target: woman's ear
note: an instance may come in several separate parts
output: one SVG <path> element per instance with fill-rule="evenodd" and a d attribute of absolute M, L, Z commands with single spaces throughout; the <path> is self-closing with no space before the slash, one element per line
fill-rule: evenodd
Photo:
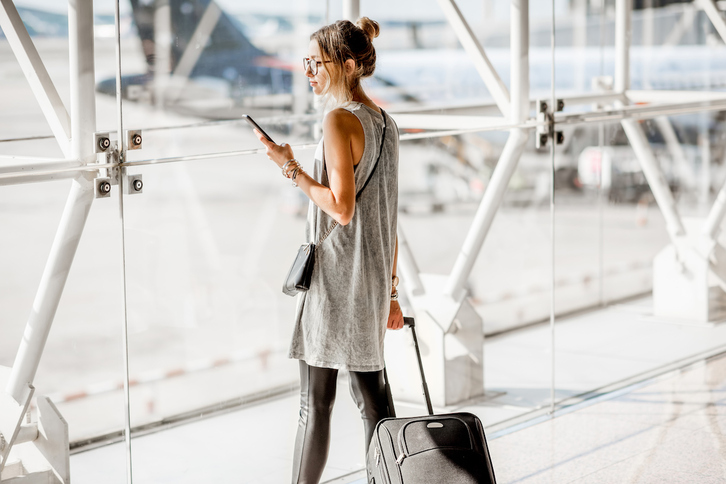
<path fill-rule="evenodd" d="M 355 71 L 356 66 L 355 65 L 355 61 L 352 59 L 347 59 L 344 64 L 346 77 L 348 77 L 352 75 Z"/>

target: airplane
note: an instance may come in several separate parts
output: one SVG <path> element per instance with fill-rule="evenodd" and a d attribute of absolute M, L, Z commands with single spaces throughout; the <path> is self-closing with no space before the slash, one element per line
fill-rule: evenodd
<path fill-rule="evenodd" d="M 236 119 L 242 113 L 278 114 L 293 111 L 294 72 L 301 73 L 302 63 L 286 54 L 270 54 L 251 41 L 246 33 L 260 27 L 261 15 L 236 17 L 224 11 L 211 0 L 169 0 L 169 26 L 172 38 L 167 66 L 170 91 L 175 92 L 162 100 L 165 109 L 209 119 Z M 498 114 L 497 108 L 468 55 L 462 49 L 450 48 L 426 49 L 380 49 L 376 72 L 366 84 L 375 100 L 392 112 L 402 112 L 427 106 L 453 113 L 462 105 L 475 106 L 479 114 Z M 714 46 L 687 45 L 660 47 L 631 46 L 631 89 L 710 90 L 726 88 L 726 48 L 722 45 Z M 502 144 L 502 133 L 482 133 L 428 142 L 436 148 L 425 163 L 426 192 L 440 192 L 431 205 L 435 211 L 441 207 L 441 192 L 449 193 L 443 200 L 477 200 L 482 188 L 477 181 L 496 159 L 496 147 Z M 588 80 L 614 72 L 614 51 L 613 46 L 591 47 L 557 47 L 555 54 L 555 85 L 557 97 L 592 91 Z M 157 4 L 152 0 L 129 0 L 133 19 L 147 66 L 146 72 L 121 75 L 122 95 L 125 100 L 156 103 L 159 92 L 156 88 L 157 63 L 155 14 Z M 552 56 L 549 47 L 532 47 L 529 52 L 531 98 L 549 98 Z M 674 124 L 683 143 L 693 145 L 704 128 L 718 141 L 723 131 L 722 115 L 680 116 Z M 571 152 L 579 148 L 569 143 L 573 136 L 566 136 L 566 143 L 558 157 L 559 176 L 569 188 L 579 188 L 577 154 Z M 509 50 L 501 48 L 486 48 L 487 55 L 505 84 L 509 84 Z M 521 162 L 521 171 L 541 171 L 541 157 L 530 148 Z M 98 81 L 97 91 L 112 96 L 116 95 L 116 78 Z M 279 15 L 272 23 L 289 36 L 290 25 Z M 438 22 L 420 23 L 417 32 L 419 44 L 426 27 L 440 27 Z M 410 25 L 394 21 L 383 22 L 384 27 L 407 29 Z M 59 14 L 50 14 L 49 25 L 62 24 Z M 662 143 L 656 130 L 649 130 L 651 142 Z M 305 21 L 312 25 L 322 23 L 322 19 L 309 17 Z M 25 15 L 42 18 L 38 12 L 26 8 Z M 443 179 L 448 179 L 444 190 L 433 187 Z M 216 13 L 211 23 L 204 20 L 211 13 Z M 533 186 L 535 174 L 524 185 Z M 312 127 L 308 136 L 315 138 Z"/>

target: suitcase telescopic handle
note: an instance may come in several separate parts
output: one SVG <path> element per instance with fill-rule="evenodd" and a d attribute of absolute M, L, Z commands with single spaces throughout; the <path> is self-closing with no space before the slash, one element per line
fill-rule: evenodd
<path fill-rule="evenodd" d="M 422 360 L 418 342 L 415 330 L 415 320 L 411 317 L 404 317 L 404 325 L 411 328 L 412 335 L 422 382 L 423 395 L 424 395 L 429 415 L 433 415 L 434 414 L 428 387 L 425 376 Z"/>

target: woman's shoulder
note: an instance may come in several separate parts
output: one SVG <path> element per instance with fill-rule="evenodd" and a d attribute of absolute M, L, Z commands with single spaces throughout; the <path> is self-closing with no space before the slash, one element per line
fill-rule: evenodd
<path fill-rule="evenodd" d="M 357 118 L 355 114 L 351 110 L 346 107 L 337 107 L 327 112 L 324 117 L 324 123 L 329 122 L 349 122 Z"/>
<path fill-rule="evenodd" d="M 343 107 L 339 107 L 330 111 L 324 116 L 323 125 L 324 132 L 329 133 L 351 133 L 362 129 L 361 122 L 355 114 Z"/>

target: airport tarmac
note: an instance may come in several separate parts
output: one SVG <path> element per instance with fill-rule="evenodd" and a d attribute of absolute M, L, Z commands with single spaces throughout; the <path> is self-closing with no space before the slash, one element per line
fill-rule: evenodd
<path fill-rule="evenodd" d="M 123 401 L 118 389 L 123 377 L 122 330 L 124 319 L 122 292 L 122 253 L 125 257 L 129 343 L 133 417 L 135 426 L 290 383 L 297 375 L 285 357 L 295 302 L 279 292 L 280 283 L 303 236 L 300 196 L 262 154 L 138 166 L 127 170 L 144 176 L 144 194 L 124 197 L 124 221 L 120 220 L 118 187 L 114 187 L 111 198 L 95 200 L 35 381 L 38 394 L 52 394 L 68 417 L 73 441 L 121 428 Z M 650 291 L 651 263 L 653 256 L 668 243 L 664 223 L 657 209 L 625 205 L 601 205 L 590 195 L 573 193 L 559 198 L 555 216 L 556 306 L 561 314 Z M 498 213 L 469 282 L 473 301 L 484 320 L 484 333 L 495 334 L 548 318 L 551 276 L 551 231 L 549 207 L 536 203 L 525 206 L 506 206 Z M 0 193 L 0 273 L 5 275 L 0 282 L 0 366 L 12 364 L 71 182 L 60 181 L 3 187 Z M 453 203 L 433 212 L 416 196 L 426 189 L 425 163 L 432 158 L 450 156 L 434 144 L 405 142 L 401 146 L 401 203 L 413 209 L 401 214 L 400 223 L 422 272 L 444 274 L 451 270 L 476 209 L 476 203 Z M 258 143 L 245 125 L 215 125 L 144 133 L 144 149 L 129 154 L 130 161 L 258 148 Z M 8 50 L 0 51 L 3 85 L 0 118 L 4 138 L 47 134 L 48 128 Z M 200 121 L 141 104 L 124 103 L 125 127 L 140 128 L 187 124 Z M 41 40 L 37 44 L 66 103 L 68 88 L 63 42 Z M 0 143 L 0 154 L 9 155 L 60 156 L 53 140 Z M 97 95 L 98 129 L 115 130 L 115 99 Z M 112 43 L 98 43 L 97 78 L 113 76 Z M 124 68 L 142 68 L 130 46 Z M 305 165 L 310 163 L 312 150 L 296 153 Z"/>
<path fill-rule="evenodd" d="M 296 368 L 285 357 L 295 302 L 281 294 L 278 286 L 303 235 L 304 220 L 300 217 L 301 197 L 262 154 L 138 166 L 128 170 L 144 176 L 144 194 L 124 197 L 124 221 L 120 219 L 118 186 L 109 199 L 95 200 L 35 381 L 38 394 L 50 394 L 69 422 L 72 442 L 121 429 L 123 421 L 122 269 L 126 273 L 132 420 L 135 426 L 276 389 L 291 388 L 297 377 Z M 600 204 L 592 194 L 566 193 L 559 197 L 555 215 L 556 307 L 560 314 L 648 292 L 652 285 L 651 260 L 668 243 L 663 219 L 655 207 Z M 551 277 L 551 221 L 548 207 L 535 199 L 529 205 L 506 205 L 497 216 L 469 281 L 474 304 L 484 320 L 484 333 L 506 335 L 507 331 L 548 318 Z M 0 192 L 0 273 L 5 275 L 0 282 L 0 366 L 12 364 L 71 182 L 60 181 L 4 187 Z M 401 144 L 401 225 L 422 272 L 444 274 L 451 270 L 477 206 L 470 201 L 445 204 L 440 211 L 431 211 L 425 166 L 433 161 L 456 161 L 439 145 L 429 142 L 409 142 Z M 131 161 L 258 148 L 258 143 L 245 125 L 216 125 L 144 132 L 144 149 L 128 154 Z M 0 52 L 2 82 L 0 122 L 4 139 L 49 133 L 44 120 L 13 58 L 5 50 Z M 128 128 L 179 126 L 201 121 L 145 105 L 124 102 L 124 125 Z M 67 64 L 63 42 L 42 40 L 37 43 L 64 101 L 68 103 Z M 53 139 L 0 144 L 0 154 L 59 157 Z M 117 107 L 113 98 L 97 95 L 98 129 L 115 130 Z M 113 44 L 102 40 L 97 47 L 97 79 L 113 76 Z M 488 368 L 505 368 L 512 363 L 509 352 L 487 352 Z M 125 41 L 124 68 L 136 73 L 145 67 Z M 583 392 L 595 383 L 586 378 L 573 381 L 569 392 Z M 508 398 L 532 399 L 531 406 L 541 398 L 508 390 Z M 286 141 L 310 141 L 302 128 Z M 296 153 L 304 164 L 310 164 L 311 150 Z M 520 204 L 527 191 L 514 193 Z M 504 386 L 517 387 L 518 376 Z"/>

